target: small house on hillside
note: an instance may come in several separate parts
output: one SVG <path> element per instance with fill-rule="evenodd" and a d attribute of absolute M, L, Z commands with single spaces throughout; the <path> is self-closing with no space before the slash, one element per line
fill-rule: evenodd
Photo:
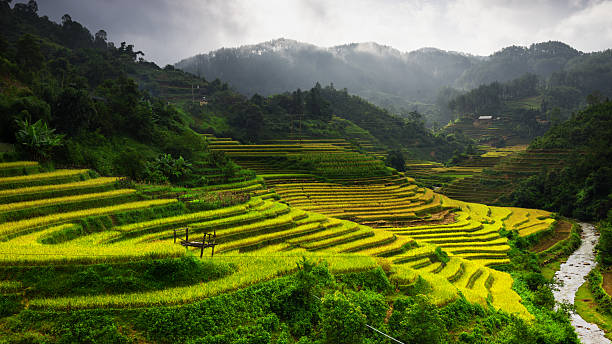
<path fill-rule="evenodd" d="M 478 120 L 492 120 L 493 118 L 493 116 L 489 115 L 487 116 L 480 116 L 479 115 Z"/>

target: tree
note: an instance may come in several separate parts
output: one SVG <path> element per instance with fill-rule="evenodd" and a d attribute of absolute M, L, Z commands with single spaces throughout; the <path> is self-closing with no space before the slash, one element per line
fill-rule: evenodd
<path fill-rule="evenodd" d="M 600 239 L 598 246 L 599 253 L 598 257 L 600 261 L 604 266 L 608 266 L 612 265 L 612 210 L 609 214 L 607 221 L 602 221 L 598 227 L 601 234 Z"/>
<path fill-rule="evenodd" d="M 417 111 L 411 111 L 410 113 L 409 111 L 408 117 L 411 121 L 416 122 L 420 122 L 422 119 L 422 115 Z"/>
<path fill-rule="evenodd" d="M 17 43 L 17 52 L 16 59 L 20 67 L 28 71 L 35 71 L 39 70 L 42 66 L 44 58 L 41 52 L 39 42 L 37 38 L 30 34 L 26 34 L 21 36 Z"/>
<path fill-rule="evenodd" d="M 72 22 L 71 16 L 68 14 L 64 14 L 61 18 L 62 22 L 62 26 L 65 26 Z"/>
<path fill-rule="evenodd" d="M 321 85 L 317 82 L 315 86 L 308 93 L 306 100 L 306 110 L 316 118 L 318 119 L 329 120 L 331 119 L 331 114 L 329 110 L 329 104 L 321 95 Z"/>
<path fill-rule="evenodd" d="M 258 138 L 263 125 L 263 113 L 260 107 L 251 102 L 241 102 L 231 107 L 233 114 L 229 121 L 232 126 L 239 129 L 236 136 L 243 136 L 246 141 L 255 142 Z"/>
<path fill-rule="evenodd" d="M 366 326 L 366 316 L 361 312 L 361 308 L 348 300 L 345 295 L 337 291 L 333 294 L 326 295 L 322 300 L 321 327 L 326 343 L 342 344 L 344 343 L 349 344 L 362 343 L 364 337 Z"/>
<path fill-rule="evenodd" d="M 403 154 L 398 150 L 389 151 L 385 161 L 385 164 L 392 167 L 398 171 L 402 172 L 405 171 L 405 160 Z"/>
<path fill-rule="evenodd" d="M 394 304 L 394 310 L 389 320 L 389 326 L 393 336 L 404 342 L 417 344 L 421 343 L 426 344 L 432 343 L 432 344 L 444 342 L 445 333 L 446 329 L 441 317 L 437 306 L 431 303 L 428 297 L 419 293 L 417 296 L 397 300 Z"/>
<path fill-rule="evenodd" d="M 61 131 L 71 135 L 75 135 L 82 129 L 88 129 L 91 123 L 97 120 L 95 117 L 96 113 L 94 109 L 93 104 L 86 90 L 67 87 L 62 91 L 53 107 L 53 112 L 54 116 L 53 122 L 56 127 Z"/>
<path fill-rule="evenodd" d="M 94 39 L 88 29 L 82 26 L 79 22 L 73 21 L 71 17 L 66 13 L 62 18 L 61 36 L 64 44 L 71 48 L 88 48 L 92 47 Z"/>
<path fill-rule="evenodd" d="M 27 6 L 28 10 L 33 14 L 38 12 L 38 6 L 36 1 L 34 0 L 29 0 Z"/>
<path fill-rule="evenodd" d="M 107 32 L 104 30 L 99 30 L 95 35 L 94 41 L 94 45 L 99 49 L 103 49 L 107 48 Z"/>
<path fill-rule="evenodd" d="M 32 124 L 31 125 L 27 119 L 22 120 L 16 119 L 16 122 L 18 129 L 15 135 L 16 140 L 20 147 L 33 158 L 38 160 L 48 158 L 53 148 L 61 146 L 64 135 L 55 134 L 55 129 L 49 128 L 46 122 L 39 120 Z"/>
<path fill-rule="evenodd" d="M 295 114 L 303 114 L 304 112 L 304 102 L 302 90 L 298 88 L 294 93 L 293 91 L 293 105 L 291 111 Z"/>
<path fill-rule="evenodd" d="M 7 40 L 1 35 L 0 36 L 0 56 L 2 56 L 7 57 L 8 55 L 9 44 Z"/>
<path fill-rule="evenodd" d="M 145 179 L 151 182 L 162 184 L 170 182 L 175 183 L 182 181 L 189 176 L 192 170 L 192 165 L 189 163 L 181 156 L 175 159 L 169 154 L 161 154 L 159 157 L 152 161 L 145 163 Z"/>
<path fill-rule="evenodd" d="M 98 40 L 100 40 L 106 42 L 107 40 L 107 34 L 105 30 L 99 30 L 95 35 L 95 39 Z"/>

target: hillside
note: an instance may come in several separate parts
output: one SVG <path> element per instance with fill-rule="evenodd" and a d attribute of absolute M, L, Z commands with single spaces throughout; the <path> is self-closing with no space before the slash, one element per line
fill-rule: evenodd
<path fill-rule="evenodd" d="M 209 78 L 222 78 L 242 93 L 270 95 L 298 88 L 309 88 L 317 82 L 326 85 L 332 83 L 339 89 L 346 88 L 351 94 L 355 94 L 397 113 L 406 113 L 415 109 L 421 111 L 426 110 L 420 104 L 433 104 L 438 90 L 443 86 L 453 84 L 454 80 L 477 61 L 478 57 L 433 49 L 422 49 L 408 53 L 404 53 L 390 47 L 372 43 L 357 43 L 324 48 L 287 39 L 278 39 L 263 43 L 235 48 L 225 48 L 205 54 L 198 55 L 179 61 L 175 66 L 191 73 Z"/>
<path fill-rule="evenodd" d="M 547 98 L 542 109 L 542 115 L 559 106 L 566 117 L 580 105 L 589 94 L 596 92 L 608 97 L 612 95 L 608 86 L 610 78 L 610 51 L 583 53 L 561 42 L 545 42 L 532 44 L 528 47 L 513 46 L 504 48 L 487 57 L 481 57 L 429 48 L 425 48 L 409 52 L 401 52 L 391 47 L 370 43 L 356 43 L 325 48 L 287 39 L 279 39 L 258 44 L 232 48 L 225 48 L 181 60 L 175 66 L 196 75 L 225 80 L 239 91 L 250 95 L 254 94 L 271 95 L 298 88 L 305 89 L 318 82 L 324 85 L 333 83 L 335 87 L 360 96 L 394 113 L 406 115 L 411 111 L 416 110 L 425 114 L 427 125 L 447 123 L 453 116 L 447 105 L 460 92 L 465 92 L 485 84 L 509 82 L 529 74 L 536 76 L 539 82 L 537 94 Z"/>
<path fill-rule="evenodd" d="M 339 321 L 343 329 L 356 316 L 404 340 L 415 336 L 405 332 L 402 309 L 404 302 L 414 302 L 402 295 L 428 294 L 417 307 L 429 307 L 428 313 L 450 312 L 456 317 L 458 306 L 469 321 L 454 321 L 452 325 L 437 324 L 436 335 L 446 337 L 445 330 L 473 327 L 473 319 L 497 318 L 493 309 L 514 314 L 510 325 L 534 318 L 512 287 L 512 276 L 487 266 L 509 263 L 510 242 L 499 233 L 504 228 L 522 238 L 550 229 L 554 222 L 549 213 L 493 207 L 454 201 L 414 185 L 412 180 L 400 175 L 343 180 L 346 184 L 319 182 L 314 175 L 275 174 L 263 176 L 266 184 L 276 189 L 276 196 L 257 183 L 190 189 L 180 199 L 163 197 L 177 188 L 142 186 L 124 188 L 116 178 L 100 178 L 86 170 L 62 170 L 46 172 L 35 162 L 0 163 L 0 200 L 3 211 L 0 227 L 5 255 L 0 270 L 4 314 L 30 330 L 25 334 L 17 328 L 3 330 L 3 337 L 13 341 L 83 341 L 95 335 L 97 341 L 127 342 L 133 339 L 157 342 L 196 340 L 210 342 L 212 337 L 226 339 L 258 335 L 266 344 L 271 336 L 318 338 L 335 336 L 333 330 L 326 329 L 330 321 Z M 184 234 L 196 239 L 215 234 L 215 259 L 198 259 L 199 249 L 185 251 L 179 243 Z M 208 201 L 229 192 L 245 196 L 230 203 L 210 209 Z M 342 310 L 336 301 L 358 311 L 337 318 L 327 312 Z M 216 325 L 201 334 L 187 329 L 221 321 L 227 317 L 223 327 Z M 353 344 L 373 335 L 360 329 L 350 337 Z M 387 310 L 385 295 L 396 298 L 393 309 Z M 355 303 L 376 307 L 371 311 L 352 308 Z M 323 309 L 312 300 L 309 295 L 322 299 Z M 242 309 L 226 309 L 227 301 Z M 79 331 L 72 331 L 66 324 L 78 325 Z M 393 317 L 386 326 L 384 319 L 390 312 Z M 496 334 L 512 327 L 503 324 Z M 255 324 L 241 324 L 247 319 L 255 320 Z M 323 259 L 326 265 L 314 265 Z M 188 226 L 189 233 L 179 230 Z M 54 269 L 59 263 L 66 267 Z"/>
<path fill-rule="evenodd" d="M 468 70 L 456 80 L 455 85 L 464 87 L 469 89 L 478 87 L 480 85 L 495 82 L 504 82 L 521 77 L 525 74 L 533 74 L 545 79 L 551 76 L 553 73 L 563 71 L 568 65 L 574 63 L 582 57 L 590 54 L 585 54 L 561 42 L 557 42 L 549 41 L 530 45 L 529 47 L 515 46 L 506 47 L 494 53 L 480 63 Z"/>
<path fill-rule="evenodd" d="M 155 69 L 146 64 L 137 64 L 130 75 L 134 77 L 142 88 L 154 95 L 168 100 L 186 111 L 191 117 L 190 127 L 198 132 L 233 138 L 245 143 L 264 143 L 268 141 L 287 139 L 315 140 L 320 139 L 343 139 L 366 151 L 382 153 L 392 149 L 403 149 L 407 155 L 444 161 L 448 160 L 455 150 L 462 150 L 470 141 L 460 135 L 450 140 L 443 136 L 435 135 L 423 125 L 421 115 L 408 119 L 399 117 L 356 96 L 351 96 L 344 90 L 338 90 L 332 85 L 323 87 L 318 83 L 309 89 L 286 92 L 267 97 L 256 95 L 248 98 L 231 90 L 228 86 L 217 79 L 211 82 L 169 67 Z"/>
<path fill-rule="evenodd" d="M 198 173 L 207 170 L 225 171 L 225 179 L 242 180 L 253 176 L 233 168 L 231 161 L 213 156 L 206 148 L 206 141 L 191 128 L 193 119 L 180 108 L 140 90 L 137 82 L 128 76 L 140 67 L 153 71 L 160 70 L 156 66 L 143 60 L 143 54 L 124 42 L 118 47 L 106 40 L 106 34 L 102 29 L 94 35 L 68 15 L 63 17 L 61 25 L 38 16 L 34 7 L 17 3 L 13 9 L 4 1 L 0 5 L 0 16 L 5 24 L 0 27 L 0 35 L 3 46 L 0 58 L 0 141 L 4 152 L 0 152 L 0 159 L 9 161 L 21 157 L 42 160 L 49 165 L 91 168 L 104 175 L 124 175 L 138 181 L 169 182 L 185 185 L 203 185 Z"/>
<path fill-rule="evenodd" d="M 612 204 L 610 193 L 612 189 L 612 183 L 610 167 L 612 159 L 611 140 L 612 101 L 597 101 L 585 109 L 576 113 L 568 120 L 554 127 L 542 137 L 537 139 L 530 145 L 530 149 L 535 150 L 540 149 L 557 151 L 562 150 L 567 152 L 568 158 L 564 160 L 563 169 L 553 169 L 541 172 L 520 183 L 513 193 L 511 198 L 514 204 L 525 206 L 534 206 L 544 209 L 554 209 L 563 214 L 586 219 L 605 219 Z"/>
<path fill-rule="evenodd" d="M 246 143 L 287 138 L 312 139 L 323 138 L 346 139 L 356 146 L 364 145 L 365 151 L 382 152 L 403 147 L 407 153 L 422 157 L 431 155 L 441 161 L 448 159 L 454 150 L 461 150 L 466 141 L 457 140 L 452 142 L 437 137 L 416 122 L 403 120 L 357 97 L 350 97 L 332 87 L 316 87 L 268 97 L 246 97 L 230 89 L 228 85 L 217 79 L 210 81 L 176 70 L 170 66 L 161 68 L 143 59 L 143 53 L 123 41 L 119 47 L 107 41 L 103 29 L 94 35 L 67 15 L 61 24 L 53 23 L 22 6 L 12 9 L 4 4 L 2 16 L 8 24 L 0 33 L 5 39 L 3 77 L 1 142 L 15 144 L 16 118 L 32 124 L 40 120 L 64 137 L 64 143 L 49 158 L 62 165 L 91 167 L 104 174 L 123 174 L 140 180 L 153 178 L 154 172 L 146 169 L 162 154 L 170 154 L 175 159 L 182 157 L 190 164 L 222 168 L 206 151 L 200 133 L 208 133 L 235 138 Z M 195 172 L 183 177 L 185 183 L 197 183 Z M 41 34 L 20 36 L 19 32 Z M 27 73 L 21 72 L 26 65 L 30 68 Z M 41 24 L 47 28 L 40 32 Z"/>
<path fill-rule="evenodd" d="M 469 177 L 459 179 L 443 187 L 441 192 L 449 197 L 465 201 L 476 201 L 488 204 L 503 205 L 512 204 L 508 199 L 511 193 L 515 192 L 517 186 L 520 182 L 545 171 L 553 171 L 561 169 L 571 160 L 571 152 L 563 149 L 535 149 L 531 148 L 523 152 L 514 153 L 501 158 L 491 164 L 481 165 L 484 169 L 479 173 Z M 472 159 L 462 163 L 462 165 L 478 165 L 478 159 Z"/>
<path fill-rule="evenodd" d="M 554 280 L 548 275 L 580 242 L 578 225 L 546 210 L 492 206 L 452 199 L 422 185 L 402 172 L 385 165 L 383 159 L 403 170 L 402 154 L 417 159 L 488 162 L 461 133 L 433 133 L 425 128 L 420 112 L 413 111 L 406 120 L 331 85 L 264 96 L 239 94 L 220 79 L 209 80 L 169 67 L 160 68 L 129 44 L 108 42 L 103 29 L 94 34 L 65 14 L 60 25 L 37 15 L 37 3 L 0 3 L 0 32 L 0 257 L 0 343 L 96 343 L 388 344 L 391 337 L 405 343 L 523 343 L 578 344 L 566 310 L 555 310 Z M 596 115 L 592 121 L 579 118 L 537 145 L 577 145 L 580 135 L 563 136 L 571 128 L 607 135 L 608 104 L 585 111 Z M 609 145 L 596 149 L 598 161 L 608 156 Z"/>

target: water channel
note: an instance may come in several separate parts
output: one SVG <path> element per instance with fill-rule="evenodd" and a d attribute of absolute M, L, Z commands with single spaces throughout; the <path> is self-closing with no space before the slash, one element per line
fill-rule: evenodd
<path fill-rule="evenodd" d="M 564 283 L 558 290 L 554 291 L 554 297 L 557 302 L 574 304 L 575 295 L 578 289 L 585 281 L 585 277 L 595 265 L 595 255 L 594 250 L 599 239 L 599 235 L 592 224 L 586 223 L 580 223 L 582 230 L 582 242 L 579 248 L 573 252 L 566 262 L 561 265 L 560 270 L 555 273 L 555 278 Z M 571 318 L 571 322 L 583 344 L 608 344 L 612 343 L 611 341 L 604 337 L 604 331 L 600 329 L 597 325 L 586 322 L 581 316 L 576 313 L 572 313 Z"/>

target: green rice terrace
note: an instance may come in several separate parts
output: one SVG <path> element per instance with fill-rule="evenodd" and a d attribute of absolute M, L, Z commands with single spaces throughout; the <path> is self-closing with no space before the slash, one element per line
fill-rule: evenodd
<path fill-rule="evenodd" d="M 501 157 L 493 166 L 485 167 L 481 173 L 464 178 L 458 179 L 444 186 L 441 192 L 452 198 L 468 201 L 472 201 L 477 200 L 489 204 L 499 203 L 502 198 L 509 195 L 513 190 L 517 183 L 531 176 L 543 171 L 551 171 L 563 168 L 567 159 L 571 159 L 571 152 L 568 150 L 530 149 L 525 151 L 519 152 Z"/>
<path fill-rule="evenodd" d="M 446 166 L 440 163 L 426 161 L 410 160 L 406 162 L 406 174 L 416 179 L 421 186 L 435 187 L 437 191 L 451 198 L 468 202 L 479 202 L 489 204 L 505 204 L 507 198 L 521 181 L 542 172 L 559 170 L 564 167 L 568 159 L 572 159 L 574 152 L 562 149 L 528 149 L 523 145 L 498 148 L 483 145 L 478 147 L 484 153 L 479 155 L 471 155 L 454 166 Z"/>
<path fill-rule="evenodd" d="M 405 167 L 407 174 L 417 179 L 420 184 L 431 187 L 434 186 L 439 187 L 444 186 L 461 179 L 481 176 L 484 170 L 493 168 L 504 157 L 526 150 L 528 146 L 520 145 L 500 148 L 496 148 L 486 145 L 478 145 L 478 150 L 485 153 L 470 155 L 465 159 L 453 166 L 447 166 L 438 162 L 414 160 L 408 160 Z"/>

